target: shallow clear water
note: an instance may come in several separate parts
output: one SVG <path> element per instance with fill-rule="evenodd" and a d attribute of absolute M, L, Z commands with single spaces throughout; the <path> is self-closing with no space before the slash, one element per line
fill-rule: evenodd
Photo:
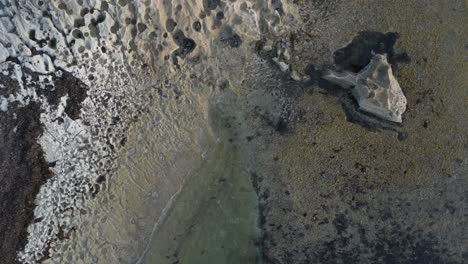
<path fill-rule="evenodd" d="M 168 213 L 167 217 L 155 233 L 147 253 L 142 263 L 173 263 L 177 261 L 181 263 L 256 263 L 258 255 L 255 243 L 259 233 L 256 226 L 257 216 L 256 204 L 257 198 L 250 181 L 250 176 L 244 169 L 241 158 L 234 147 L 230 147 L 227 142 L 215 150 L 185 184 L 183 191 Z"/>

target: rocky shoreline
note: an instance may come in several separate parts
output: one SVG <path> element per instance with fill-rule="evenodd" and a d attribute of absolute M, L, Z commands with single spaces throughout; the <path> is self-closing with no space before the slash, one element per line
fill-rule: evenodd
<path fill-rule="evenodd" d="M 31 0 L 0 1 L 0 263 L 133 263 L 140 261 L 184 264 L 196 259 L 205 262 L 245 258 L 245 263 L 463 263 L 464 187 L 467 169 L 463 58 L 457 55 L 465 49 L 463 24 L 466 7 L 459 1 L 276 1 L 79 1 L 51 2 Z M 359 73 L 376 54 L 386 54 L 393 73 L 405 96 L 406 113 L 389 120 L 359 109 L 360 97 L 322 78 L 327 69 Z"/>

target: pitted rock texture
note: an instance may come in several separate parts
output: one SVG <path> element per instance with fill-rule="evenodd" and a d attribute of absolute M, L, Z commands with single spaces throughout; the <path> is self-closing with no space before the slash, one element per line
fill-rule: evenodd
<path fill-rule="evenodd" d="M 19 250 L 16 261 L 27 263 L 139 263 L 152 235 L 167 211 L 194 166 L 188 160 L 204 161 L 211 154 L 206 144 L 226 144 L 227 157 L 239 156 L 248 161 L 245 165 L 229 159 L 214 163 L 220 171 L 212 176 L 220 179 L 214 186 L 235 186 L 234 177 L 224 177 L 222 171 L 241 169 L 243 178 L 249 171 L 258 199 L 258 211 L 243 212 L 250 215 L 259 213 L 258 226 L 264 234 L 240 245 L 261 250 L 265 263 L 461 263 L 462 187 L 460 180 L 466 167 L 466 140 L 462 128 L 463 83 L 460 76 L 463 63 L 458 51 L 463 49 L 461 19 L 464 9 L 458 0 L 370 1 L 336 0 L 60 0 L 0 0 L 0 117 L 13 125 L 5 127 L 7 148 L 0 151 L 6 157 L 13 152 L 14 162 L 4 166 L 6 178 L 25 180 L 30 167 L 12 174 L 10 166 L 23 160 L 11 148 L 27 150 L 24 154 L 35 168 L 34 181 L 24 181 L 8 192 L 4 209 L 23 198 L 17 190 L 28 191 L 26 211 L 16 212 L 15 220 L 0 213 L 0 218 L 16 224 L 1 230 L 21 239 L 15 244 L 0 245 L 0 262 L 14 263 L 15 250 Z M 387 55 L 393 71 L 409 99 L 404 124 L 383 121 L 358 110 L 351 91 L 332 86 L 341 93 L 337 98 L 331 91 L 307 83 L 306 65 L 327 65 L 334 58 L 337 69 L 351 71 L 348 82 L 354 82 L 373 56 L 372 51 Z M 193 209 L 194 221 L 183 227 L 176 217 L 174 230 L 200 235 L 219 249 L 225 245 L 211 235 L 216 232 L 232 243 L 217 215 L 225 209 L 239 212 L 240 206 L 229 207 L 213 192 L 201 185 L 200 191 L 217 210 L 209 210 L 205 203 L 198 212 L 191 199 L 186 205 Z M 174 250 L 164 250 L 157 263 L 193 263 L 193 255 L 177 255 L 185 241 L 169 230 L 169 237 L 162 244 Z M 356 114 L 397 130 L 367 130 L 348 119 Z M 408 50 L 414 62 L 396 71 L 397 52 Z M 194 236 L 197 256 L 201 257 L 218 252 Z M 222 136 L 209 125 L 217 122 L 227 134 Z M 201 222 L 205 212 L 214 216 L 213 221 Z M 13 82 L 6 84 L 4 76 L 12 77 Z"/>
<path fill-rule="evenodd" d="M 34 123 L 43 133 L 22 140 L 35 141 L 39 155 L 35 161 L 41 161 L 40 165 L 46 168 L 40 182 L 28 198 L 27 216 L 15 232 L 21 234 L 14 246 L 0 248 L 0 255 L 9 256 L 7 263 L 14 261 L 33 263 L 48 260 L 61 263 L 68 261 L 68 255 L 62 254 L 63 240 L 80 232 L 79 227 L 82 215 L 89 213 L 89 205 L 98 192 L 109 188 L 108 180 L 118 165 L 115 161 L 126 142 L 128 127 L 144 116 L 149 108 L 159 108 L 147 104 L 159 98 L 158 104 L 165 104 L 174 96 L 175 100 L 186 100 L 190 106 L 194 98 L 183 98 L 192 90 L 201 89 L 199 84 L 178 87 L 182 79 L 198 81 L 205 87 L 202 93 L 208 93 L 219 75 L 213 67 L 222 49 L 245 50 L 262 35 L 282 34 L 294 22 L 289 7 L 274 1 L 172 1 L 86 0 L 80 1 L 0 0 L 0 70 L 2 74 L 0 81 L 0 113 L 10 117 L 19 116 L 21 109 L 36 108 Z M 125 248 L 125 240 L 111 249 L 128 257 L 137 250 Z M 76 253 L 73 257 L 88 263 L 95 260 L 85 245 L 86 256 Z M 5 133 L 17 137 L 18 145 L 24 144 L 14 126 L 5 127 Z M 18 199 L 19 193 L 9 189 L 5 194 Z M 3 84 L 4 76 L 12 79 L 11 84 Z M 176 112 L 171 105 L 165 113 Z M 172 88 L 169 80 L 176 80 L 177 84 Z M 13 260 L 14 250 L 18 251 L 17 259 Z M 8 167 L 5 174 L 13 169 Z M 12 217 L 9 222 L 17 222 Z"/>
<path fill-rule="evenodd" d="M 402 115 L 406 109 L 407 100 L 398 82 L 394 76 L 391 66 L 388 62 L 386 55 L 376 54 L 365 68 L 358 73 L 346 72 L 341 73 L 332 71 L 328 71 L 323 78 L 339 85 L 346 89 L 352 87 L 352 93 L 358 103 L 361 110 L 371 113 L 381 118 L 391 121 L 401 123 L 402 121 Z"/>

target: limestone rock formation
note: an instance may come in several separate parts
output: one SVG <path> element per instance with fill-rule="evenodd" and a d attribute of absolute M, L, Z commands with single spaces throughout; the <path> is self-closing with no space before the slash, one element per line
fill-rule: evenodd
<path fill-rule="evenodd" d="M 351 88 L 353 95 L 357 101 L 361 110 L 371 113 L 381 118 L 391 121 L 401 123 L 402 121 L 402 115 L 406 109 L 407 100 L 398 82 L 393 74 L 391 66 L 388 62 L 386 55 L 376 54 L 368 65 L 357 74 L 350 72 L 341 72 L 328 71 L 323 78 L 337 84 L 346 89 Z"/>

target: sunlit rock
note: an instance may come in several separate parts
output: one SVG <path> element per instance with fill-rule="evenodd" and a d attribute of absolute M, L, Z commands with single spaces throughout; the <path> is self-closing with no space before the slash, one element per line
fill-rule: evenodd
<path fill-rule="evenodd" d="M 402 115 L 406 109 L 407 100 L 398 82 L 393 74 L 391 66 L 388 62 L 386 55 L 376 54 L 368 65 L 357 74 L 349 72 L 340 72 L 328 71 L 323 78 L 337 84 L 346 89 L 351 88 L 353 95 L 357 101 L 361 110 L 368 112 L 387 120 L 400 123 L 402 122 Z"/>

